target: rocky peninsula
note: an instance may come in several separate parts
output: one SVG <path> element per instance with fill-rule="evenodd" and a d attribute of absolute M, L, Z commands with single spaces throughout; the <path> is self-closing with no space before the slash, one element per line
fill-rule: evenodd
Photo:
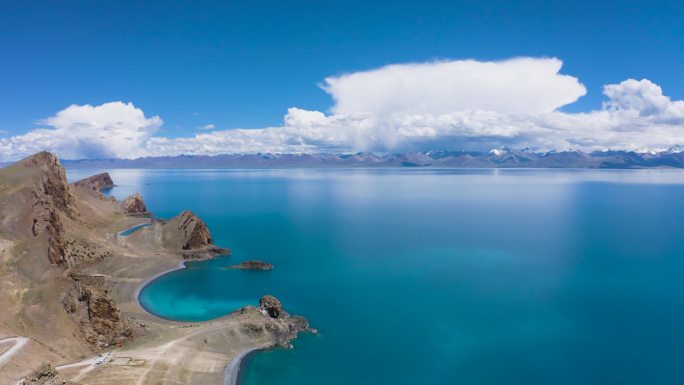
<path fill-rule="evenodd" d="M 258 306 L 247 306 L 221 318 L 207 322 L 185 323 L 165 320 L 148 313 L 137 303 L 137 292 L 150 278 L 177 267 L 185 260 L 210 258 L 230 251 L 215 245 L 207 225 L 191 211 L 185 211 L 167 221 L 152 219 L 140 194 L 134 194 L 122 201 L 104 197 L 100 190 L 114 185 L 108 174 L 100 174 L 69 185 L 65 171 L 54 154 L 42 152 L 0 170 L 0 310 L 0 343 L 15 344 L 7 350 L 0 344 L 0 384 L 14 384 L 21 380 L 34 384 L 223 384 L 225 379 L 235 378 L 236 361 L 248 351 L 289 345 L 298 333 L 310 329 L 304 318 L 287 314 L 278 300 L 270 296 L 263 297 Z M 150 224 L 125 237 L 117 235 L 120 231 L 142 223 Z"/>

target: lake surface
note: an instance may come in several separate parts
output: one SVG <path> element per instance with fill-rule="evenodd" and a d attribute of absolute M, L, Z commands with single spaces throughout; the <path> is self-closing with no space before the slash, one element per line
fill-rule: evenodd
<path fill-rule="evenodd" d="M 171 319 L 192 321 L 216 318 L 246 304 L 255 304 L 264 293 L 276 295 L 290 312 L 306 316 L 321 335 L 301 335 L 292 350 L 279 349 L 250 355 L 241 372 L 242 385 L 400 384 L 577 385 L 683 384 L 684 370 L 684 172 L 665 170 L 615 171 L 541 170 L 108 170 L 117 186 L 110 192 L 120 198 L 139 190 L 155 216 L 169 218 L 188 208 L 207 221 L 217 244 L 232 248 L 233 256 L 189 264 L 188 269 L 162 276 L 143 291 L 140 300 L 150 311 Z M 273 271 L 220 270 L 219 267 L 258 258 L 275 264 Z M 100 171 L 71 170 L 70 180 Z"/>

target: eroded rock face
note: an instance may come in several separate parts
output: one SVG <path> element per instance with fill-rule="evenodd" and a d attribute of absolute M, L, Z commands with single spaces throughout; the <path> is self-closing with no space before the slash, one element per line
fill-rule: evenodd
<path fill-rule="evenodd" d="M 31 230 L 34 237 L 46 236 L 48 243 L 48 258 L 52 263 L 67 267 L 66 254 L 66 244 L 64 238 L 64 229 L 60 215 L 64 215 L 70 219 L 78 220 L 79 214 L 76 208 L 75 199 L 68 185 L 65 171 L 58 159 L 54 154 L 47 152 L 40 152 L 17 163 L 18 167 L 35 169 L 39 170 L 33 178 L 33 183 L 30 191 L 33 201 L 32 213 L 33 217 Z"/>
<path fill-rule="evenodd" d="M 64 239 L 64 231 L 62 223 L 58 215 L 50 204 L 40 202 L 35 206 L 39 209 L 33 220 L 32 230 L 33 236 L 39 236 L 46 233 L 48 244 L 47 256 L 51 263 L 67 267 L 66 250 L 66 243 Z"/>
<path fill-rule="evenodd" d="M 177 218 L 178 222 L 177 229 L 181 231 L 183 235 L 182 242 L 182 249 L 185 250 L 200 249 L 212 245 L 213 240 L 206 224 L 198 217 L 190 211 L 186 210 L 181 213 Z"/>
<path fill-rule="evenodd" d="M 123 210 L 127 213 L 132 215 L 136 215 L 149 216 L 150 214 L 147 209 L 142 197 L 141 194 L 136 192 L 123 200 L 122 204 Z"/>
<path fill-rule="evenodd" d="M 57 371 L 52 364 L 48 363 L 44 363 L 33 372 L 25 378 L 23 384 L 28 385 L 69 385 L 74 383 L 64 380 L 62 377 Z"/>
<path fill-rule="evenodd" d="M 104 278 L 97 276 L 71 276 L 73 283 L 72 289 L 62 297 L 62 303 L 66 311 L 74 317 L 80 324 L 86 341 L 95 350 L 113 346 L 120 346 L 133 339 L 136 333 L 136 329 L 131 321 L 121 313 L 115 302 L 104 288 Z"/>
<path fill-rule="evenodd" d="M 109 174 L 106 172 L 99 174 L 95 175 L 85 178 L 74 183 L 75 186 L 81 186 L 86 187 L 99 192 L 103 189 L 106 189 L 114 187 L 114 183 Z"/>
<path fill-rule="evenodd" d="M 263 313 L 271 318 L 277 319 L 282 318 L 285 316 L 282 305 L 278 299 L 270 295 L 266 295 L 261 297 L 259 301 L 259 308 Z"/>
<path fill-rule="evenodd" d="M 78 214 L 75 203 L 75 198 L 71 191 L 67 182 L 66 173 L 58 159 L 54 154 L 44 151 L 27 158 L 19 162 L 19 165 L 29 168 L 41 168 L 43 172 L 39 174 L 35 194 L 41 200 L 48 201 L 56 209 L 62 212 L 73 219 L 78 219 Z"/>

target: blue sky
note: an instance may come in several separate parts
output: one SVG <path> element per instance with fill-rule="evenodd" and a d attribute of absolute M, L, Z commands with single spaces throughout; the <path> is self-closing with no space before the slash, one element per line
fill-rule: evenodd
<path fill-rule="evenodd" d="M 197 127 L 212 124 L 217 129 L 279 127 L 291 107 L 330 115 L 336 107 L 332 97 L 318 86 L 327 77 L 372 70 L 393 64 L 469 59 L 485 62 L 521 57 L 562 59 L 561 74 L 573 76 L 587 88 L 577 102 L 561 104 L 554 110 L 571 114 L 598 110 L 607 97 L 601 92 L 605 84 L 617 84 L 627 79 L 649 79 L 674 101 L 684 100 L 684 78 L 681 74 L 684 57 L 684 3 L 677 1 L 556 2 L 468 1 L 350 1 L 340 2 L 316 1 L 175 2 L 21 1 L 0 3 L 0 129 L 6 139 L 46 125 L 44 121 L 73 104 L 96 106 L 115 101 L 130 102 L 147 117 L 159 116 L 163 121 L 151 135 L 168 138 L 189 137 L 199 133 Z"/>

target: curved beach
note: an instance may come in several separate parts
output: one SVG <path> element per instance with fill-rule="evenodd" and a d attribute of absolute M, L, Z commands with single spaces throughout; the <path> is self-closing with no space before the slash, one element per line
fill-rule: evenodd
<path fill-rule="evenodd" d="M 253 349 L 247 349 L 239 353 L 227 367 L 226 367 L 224 379 L 224 385 L 237 385 L 238 378 L 239 372 L 242 362 L 247 355 L 253 352 L 259 350 L 255 348 Z"/>
<path fill-rule="evenodd" d="M 147 314 L 160 320 L 183 323 L 183 321 L 171 321 L 153 313 L 140 303 L 140 294 L 144 288 L 155 280 L 169 273 L 186 268 L 185 261 L 180 261 L 177 267 L 165 270 L 151 276 L 141 283 L 137 287 L 133 294 L 133 298 L 137 306 Z M 242 362 L 247 355 L 260 349 L 256 348 L 248 348 L 241 351 L 226 365 L 223 382 L 224 385 L 237 385 L 239 372 Z M 119 234 L 132 228 L 141 227 L 147 224 L 141 224 L 131 227 L 118 233 Z M 210 324 L 213 321 L 203 321 Z M 195 323 L 187 322 L 187 324 L 197 324 Z M 240 309 L 235 309 L 236 311 Z M 230 314 L 229 312 L 226 316 Z"/>

